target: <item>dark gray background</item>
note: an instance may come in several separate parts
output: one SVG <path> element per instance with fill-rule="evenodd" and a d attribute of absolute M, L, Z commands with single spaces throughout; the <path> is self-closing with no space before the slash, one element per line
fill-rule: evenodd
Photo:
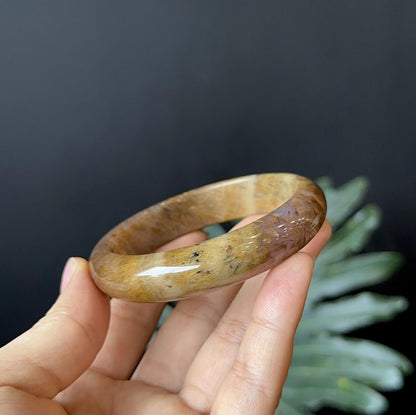
<path fill-rule="evenodd" d="M 339 185 L 360 174 L 372 180 L 368 200 L 380 205 L 384 213 L 384 224 L 373 240 L 371 248 L 404 252 L 408 262 L 392 281 L 375 288 L 381 293 L 405 295 L 414 303 L 413 279 L 416 269 L 416 217 L 415 116 L 416 102 L 416 4 L 413 0 L 369 1 L 172 1 L 36 1 L 3 0 L 0 4 L 0 218 L 1 240 L 0 345 L 32 325 L 50 306 L 56 297 L 61 270 L 67 257 L 75 255 L 87 256 L 97 239 L 112 226 L 138 210 L 174 194 L 210 182 L 242 174 L 267 171 L 292 171 L 314 178 L 328 174 Z M 414 359 L 414 305 L 393 323 L 378 325 L 359 334 L 389 344 Z M 413 376 L 404 391 L 391 394 L 391 413 L 396 413 L 411 395 Z"/>

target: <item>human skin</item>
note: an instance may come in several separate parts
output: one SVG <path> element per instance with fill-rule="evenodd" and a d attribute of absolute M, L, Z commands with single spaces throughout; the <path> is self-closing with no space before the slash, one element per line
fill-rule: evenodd
<path fill-rule="evenodd" d="M 5 415 L 26 414 L 38 415 L 153 414 L 272 414 L 277 406 L 291 360 L 293 339 L 304 305 L 315 259 L 331 235 L 330 223 L 325 222 L 318 234 L 303 249 L 272 269 L 241 284 L 227 287 L 179 302 L 147 349 L 146 345 L 153 332 L 163 307 L 161 303 L 132 303 L 115 299 L 111 300 L 96 287 L 92 280 L 87 261 L 81 258 L 73 258 L 68 261 L 63 274 L 61 294 L 47 314 L 29 330 L 0 349 L 0 413 Z M 206 237 L 202 231 L 196 231 L 177 239 L 161 248 L 166 250 L 200 242 Z"/>

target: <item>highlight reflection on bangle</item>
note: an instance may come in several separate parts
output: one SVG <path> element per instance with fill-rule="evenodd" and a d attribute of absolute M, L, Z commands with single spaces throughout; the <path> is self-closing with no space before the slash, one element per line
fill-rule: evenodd
<path fill-rule="evenodd" d="M 105 235 L 93 249 L 90 259 L 90 267 L 94 280 L 99 288 L 110 296 L 138 302 L 163 302 L 191 297 L 224 286 L 237 283 L 260 273 L 281 262 L 307 244 L 318 231 L 325 219 L 326 203 L 323 193 L 314 182 L 304 177 L 288 173 L 270 173 L 240 177 L 211 184 L 183 193 L 146 209 L 127 219 Z M 151 253 L 157 248 L 181 235 L 214 224 L 253 214 L 267 214 L 254 222 L 219 237 L 190 246 L 165 252 Z"/>

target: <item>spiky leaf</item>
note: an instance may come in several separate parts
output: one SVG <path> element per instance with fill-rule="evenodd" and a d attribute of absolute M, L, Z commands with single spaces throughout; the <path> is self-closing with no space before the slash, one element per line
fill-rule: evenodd
<path fill-rule="evenodd" d="M 385 321 L 393 318 L 396 314 L 405 310 L 408 304 L 404 297 L 384 296 L 367 292 L 363 292 L 353 296 L 343 297 L 333 301 L 322 303 L 317 306 L 306 315 L 302 319 L 299 325 L 298 334 L 304 336 L 307 334 L 329 331 L 340 333 L 347 332 L 381 321 Z"/>
<path fill-rule="evenodd" d="M 298 381 L 308 378 L 311 382 L 323 377 L 327 378 L 340 376 L 355 380 L 376 388 L 380 390 L 396 390 L 403 386 L 403 378 L 400 369 L 390 363 L 376 361 L 372 359 L 362 359 L 354 357 L 338 356 L 335 357 L 331 356 L 310 356 L 306 361 L 301 363 L 298 358 L 292 364 L 290 370 L 290 375 L 287 384 L 290 386 L 298 386 Z"/>
<path fill-rule="evenodd" d="M 385 397 L 373 389 L 367 386 L 344 377 L 338 377 L 334 377 L 308 378 L 304 378 L 304 383 L 295 387 L 285 384 L 283 392 L 283 396 L 285 401 L 301 403 L 310 409 L 315 411 L 325 406 L 331 406 L 346 411 L 362 414 L 377 414 L 382 412 L 387 408 L 388 403 Z M 280 415 L 279 408 L 276 413 Z"/>
<path fill-rule="evenodd" d="M 370 204 L 362 208 L 334 233 L 332 237 L 320 255 L 317 261 L 317 265 L 332 263 L 343 259 L 354 253 L 360 252 L 368 242 L 373 233 L 378 227 L 381 221 L 381 211 L 376 205 Z"/>
<path fill-rule="evenodd" d="M 359 177 L 337 189 L 333 188 L 331 179 L 323 178 L 318 181 L 326 194 L 328 205 L 328 218 L 332 221 L 335 231 L 331 239 L 317 260 L 305 310 L 295 338 L 293 358 L 282 396 L 283 405 L 275 412 L 280 415 L 291 415 L 290 409 L 304 414 L 305 408 L 316 411 L 325 406 L 336 408 L 343 411 L 364 414 L 381 414 L 387 407 L 387 401 L 377 390 L 395 390 L 403 386 L 403 376 L 413 371 L 413 366 L 406 357 L 386 346 L 367 340 L 353 339 L 333 334 L 347 332 L 374 323 L 391 319 L 398 313 L 406 309 L 407 301 L 402 297 L 383 296 L 367 292 L 341 297 L 345 294 L 382 281 L 391 276 L 404 261 L 399 253 L 388 252 L 360 254 L 381 222 L 381 210 L 375 205 L 366 205 L 354 214 L 354 210 L 362 203 L 368 184 L 367 180 Z M 322 302 L 331 298 L 336 300 Z"/>
<path fill-rule="evenodd" d="M 389 347 L 372 341 L 345 337 L 335 333 L 344 333 L 373 323 L 390 319 L 407 307 L 407 301 L 402 297 L 383 296 L 366 292 L 343 297 L 339 296 L 383 281 L 393 275 L 403 261 L 402 255 L 394 252 L 369 253 L 356 255 L 361 252 L 381 222 L 381 210 L 375 205 L 366 205 L 354 214 L 354 210 L 362 203 L 368 186 L 368 181 L 361 176 L 334 190 L 331 178 L 326 177 L 318 180 L 326 196 L 328 204 L 328 217 L 335 230 L 333 236 L 317 260 L 305 310 L 295 338 L 293 359 L 276 415 L 309 415 L 323 407 L 333 407 L 343 411 L 361 414 L 380 414 L 386 410 L 389 402 L 377 390 L 395 390 L 403 386 L 403 374 L 409 374 L 413 369 L 411 362 L 404 356 Z M 211 239 L 226 232 L 220 224 L 205 228 Z M 162 323 L 172 308 L 167 306 L 161 317 Z M 337 297 L 334 301 L 321 301 Z"/>
<path fill-rule="evenodd" d="M 328 206 L 328 212 L 327 217 L 332 224 L 333 228 L 337 228 L 347 217 L 353 213 L 358 206 L 362 203 L 368 188 L 369 183 L 367 179 L 363 177 L 357 177 L 337 189 L 333 189 L 331 180 L 328 178 L 322 178 L 317 182 L 324 190 Z"/>
<path fill-rule="evenodd" d="M 291 403 L 286 402 L 283 398 L 281 398 L 279 404 L 279 408 L 277 413 L 280 415 L 313 415 L 310 411 L 305 408 L 298 408 L 296 407 Z"/>
<path fill-rule="evenodd" d="M 215 225 L 211 225 L 204 228 L 204 231 L 208 234 L 208 238 L 210 239 L 223 235 L 224 233 L 225 232 L 223 227 L 219 224 L 213 224 Z"/>
<path fill-rule="evenodd" d="M 396 252 L 377 252 L 358 255 L 349 258 L 335 263 L 325 265 L 321 267 L 319 277 L 313 279 L 309 290 L 309 300 L 313 302 L 326 298 L 335 297 L 354 290 L 370 285 L 379 283 L 390 277 L 403 263 L 403 256 Z"/>
<path fill-rule="evenodd" d="M 328 357 L 336 359 L 343 359 L 376 362 L 377 365 L 395 366 L 406 375 L 412 372 L 412 365 L 410 361 L 400 353 L 382 344 L 369 340 L 353 338 L 348 338 L 337 335 L 330 335 L 325 333 L 320 335 L 316 336 L 304 343 L 299 343 L 294 346 L 293 364 L 303 364 L 311 359 L 323 357 Z"/>

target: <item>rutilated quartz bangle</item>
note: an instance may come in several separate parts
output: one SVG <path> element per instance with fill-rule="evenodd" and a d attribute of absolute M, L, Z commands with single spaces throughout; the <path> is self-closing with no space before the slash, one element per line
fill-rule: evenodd
<path fill-rule="evenodd" d="M 224 286 L 237 283 L 271 268 L 296 252 L 308 243 L 318 231 L 324 221 L 326 213 L 326 200 L 321 190 L 312 180 L 287 172 L 244 176 L 211 184 L 181 194 L 141 211 L 118 225 L 104 236 L 93 249 L 90 259 L 90 268 L 95 282 L 99 288 L 109 296 L 137 302 L 165 302 L 194 296 Z M 218 237 L 191 246 L 164 252 L 151 253 L 157 248 L 183 234 L 217 223 L 247 216 L 255 214 L 267 214 L 256 221 Z"/>

